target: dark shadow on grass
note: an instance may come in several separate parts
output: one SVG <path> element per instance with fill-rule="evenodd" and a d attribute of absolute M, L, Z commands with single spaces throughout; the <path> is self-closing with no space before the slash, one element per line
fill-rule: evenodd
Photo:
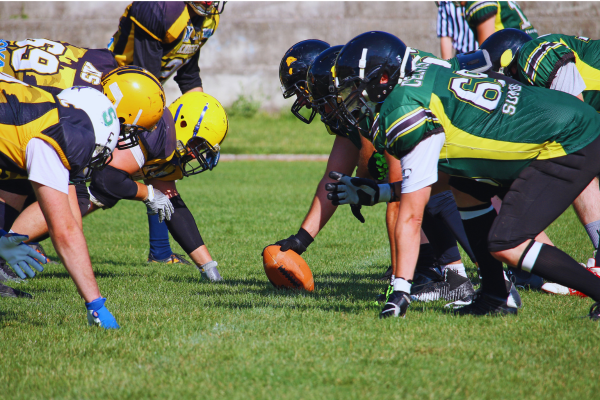
<path fill-rule="evenodd" d="M 136 273 L 118 272 L 102 272 L 94 271 L 95 278 L 115 278 L 132 277 L 139 276 L 141 275 Z M 67 271 L 53 272 L 43 272 L 35 276 L 41 279 L 55 278 L 64 279 L 69 279 L 71 278 Z"/>

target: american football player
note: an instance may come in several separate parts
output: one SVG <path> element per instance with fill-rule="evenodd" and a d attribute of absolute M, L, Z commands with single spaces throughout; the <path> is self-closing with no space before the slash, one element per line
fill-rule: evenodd
<path fill-rule="evenodd" d="M 204 278 L 212 282 L 223 280 L 217 268 L 217 262 L 213 260 L 202 239 L 193 216 L 177 191 L 176 181 L 215 168 L 219 159 L 219 149 L 227 133 L 228 121 L 224 109 L 216 99 L 204 93 L 193 92 L 182 96 L 166 109 L 160 124 L 154 132 L 142 132 L 138 146 L 122 150 L 115 150 L 111 162 L 102 170 L 92 174 L 89 192 L 80 193 L 80 201 L 87 201 L 87 205 L 81 208 L 84 216 L 98 209 L 112 208 L 119 200 L 124 199 L 143 201 L 148 206 L 148 212 L 158 214 L 160 219 L 166 221 L 166 225 L 173 236 L 194 262 Z M 32 238 L 45 234 L 42 218 L 35 213 L 35 204 L 25 211 L 28 217 L 22 219 L 23 223 L 15 222 L 12 229 L 26 231 Z M 113 78 L 109 74 L 106 85 L 110 85 Z M 32 233 L 31 226 L 42 226 Z M 142 179 L 144 183 L 135 182 Z"/>
<path fill-rule="evenodd" d="M 337 98 L 330 90 L 333 84 L 331 70 L 337 55 L 342 46 L 329 47 L 326 42 L 311 39 L 299 42 L 290 48 L 284 55 L 280 64 L 280 79 L 284 98 L 296 97 L 291 111 L 297 118 L 306 123 L 310 123 L 318 112 L 329 133 L 336 135 L 324 175 L 319 183 L 311 206 L 297 234 L 275 243 L 281 245 L 281 251 L 294 250 L 297 254 L 302 254 L 329 220 L 337 208 L 326 200 L 325 184 L 333 181 L 329 176 L 329 172 L 340 169 L 347 174 L 351 174 L 358 165 L 357 176 L 369 176 L 378 175 L 384 180 L 388 174 L 394 179 L 401 180 L 401 169 L 395 167 L 381 174 L 369 161 L 374 152 L 372 144 L 361 137 L 356 128 L 339 123 L 337 112 Z M 442 295 L 451 300 L 457 300 L 473 293 L 471 284 L 466 275 L 452 232 L 448 229 L 448 225 L 462 227 L 454 202 L 442 193 L 437 205 L 432 204 L 427 211 L 433 211 L 428 219 L 429 224 L 427 233 L 435 247 L 440 265 L 452 271 L 449 275 L 457 275 L 451 285 L 443 280 L 427 287 L 416 288 L 412 295 L 419 299 L 436 300 Z M 386 221 L 394 221 L 398 205 L 389 203 Z M 352 212 L 360 221 L 365 222 L 358 207 L 353 207 Z M 308 119 L 299 113 L 303 107 L 308 107 L 312 111 Z M 388 235 L 393 238 L 393 223 L 388 228 Z M 383 276 L 389 280 L 392 275 L 391 267 L 388 275 Z M 470 250 L 465 237 L 465 248 Z M 387 164 L 382 158 L 380 165 Z M 427 258 L 423 253 L 422 262 Z M 432 265 L 428 265 L 424 268 L 428 270 Z M 394 243 L 391 239 L 392 252 Z"/>
<path fill-rule="evenodd" d="M 4 126 L 0 133 L 0 175 L 3 180 L 10 180 L 15 187 L 23 186 L 32 187 L 49 228 L 50 237 L 62 261 L 86 303 L 88 322 L 109 329 L 119 328 L 115 319 L 105 306 L 106 299 L 101 296 L 92 268 L 85 239 L 76 215 L 72 211 L 68 196 L 69 181 L 85 179 L 94 171 L 104 168 L 117 143 L 119 135 L 119 123 L 114 106 L 103 94 L 92 88 L 74 87 L 64 90 L 55 96 L 48 92 L 22 82 L 9 75 L 0 73 L 1 102 L 0 113 Z M 18 233 L 1 231 L 0 244 L 0 254 L 21 278 L 35 275 L 32 269 L 43 270 L 36 260 L 45 263 L 45 259 L 22 242 L 28 237 Z M 1 200 L 18 208 L 14 203 L 24 200 L 22 196 L 6 196 Z"/>
<path fill-rule="evenodd" d="M 478 1 L 474 2 L 460 2 L 466 7 L 465 17 L 470 27 L 475 34 L 476 39 L 479 43 L 483 43 L 492 33 L 507 28 L 513 28 L 521 30 L 534 38 L 538 36 L 537 30 L 536 30 L 515 1 Z"/>
<path fill-rule="evenodd" d="M 582 292 L 596 301 L 588 315 L 595 320 L 600 319 L 600 279 L 558 248 L 535 241 L 536 237 L 570 205 L 600 171 L 600 159 L 596 155 L 600 149 L 600 118 L 594 109 L 565 93 L 527 86 L 502 76 L 452 70 L 442 65 L 413 62 L 409 49 L 401 40 L 385 32 L 368 32 L 354 38 L 340 51 L 334 69 L 346 116 L 362 105 L 360 112 L 378 116 L 369 135 L 376 148 L 385 149 L 402 163 L 403 168 L 411 168 L 411 174 L 398 183 L 379 185 L 369 180 L 337 175 L 340 184 L 328 184 L 331 202 L 369 205 L 402 197 L 396 230 L 398 254 L 393 292 L 379 317 L 404 316 L 410 303 L 409 293 L 418 251 L 420 222 L 434 182 L 446 175 L 455 189 L 456 202 L 468 220 L 479 219 L 480 236 L 487 235 L 486 248 L 497 260 Z M 482 289 L 471 304 L 457 310 L 458 314 L 518 313 L 515 305 L 511 304 L 504 281 L 501 264 L 485 263 L 481 243 L 470 242 L 481 265 Z M 490 212 L 490 198 L 498 193 L 505 200 L 497 217 Z"/>
<path fill-rule="evenodd" d="M 494 71 L 501 72 L 525 84 L 563 91 L 577 97 L 600 112 L 600 85 L 597 78 L 600 74 L 600 41 L 595 41 L 588 38 L 556 34 L 552 34 L 533 39 L 523 32 L 513 29 L 504 29 L 493 34 L 482 44 L 482 48 L 486 49 L 490 55 Z M 586 266 L 593 269 L 600 263 L 598 252 L 600 223 L 600 195 L 598 179 L 596 177 L 573 203 L 574 209 L 585 228 L 596 251 L 595 257 L 588 260 Z M 542 290 L 559 289 L 558 293 L 576 293 L 551 283 L 543 285 Z"/>
<path fill-rule="evenodd" d="M 155 75 L 163 85 L 172 75 L 183 94 L 192 91 L 203 91 L 199 67 L 199 57 L 201 48 L 217 29 L 226 2 L 160 1 L 162 2 L 133 2 L 126 9 L 120 20 L 118 29 L 111 40 L 108 47 L 114 54 L 119 65 L 135 65 L 143 67 Z M 170 247 L 168 231 L 165 225 L 159 223 L 157 215 L 149 215 L 150 247 L 148 262 L 181 263 L 189 263 L 184 257 L 173 253 Z"/>

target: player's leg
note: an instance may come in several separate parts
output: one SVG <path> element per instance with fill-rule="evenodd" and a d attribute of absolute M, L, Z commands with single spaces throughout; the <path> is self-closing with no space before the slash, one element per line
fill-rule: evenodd
<path fill-rule="evenodd" d="M 159 218 L 157 214 L 153 215 L 148 215 L 149 235 L 149 241 L 150 249 L 148 258 L 148 262 L 177 263 L 182 262 L 183 259 L 187 264 L 187 260 L 177 257 L 171 250 L 169 239 L 169 232 L 166 223 L 159 223 Z"/>
<path fill-rule="evenodd" d="M 596 301 L 600 301 L 600 279 L 558 248 L 537 242 L 534 238 L 564 212 L 566 209 L 600 172 L 600 138 L 596 138 L 591 144 L 572 154 L 554 159 L 533 161 L 517 178 L 504 198 L 502 208 L 488 236 L 489 249 L 496 258 L 506 263 L 539 275 L 546 279 L 577 290 L 587 295 Z"/>

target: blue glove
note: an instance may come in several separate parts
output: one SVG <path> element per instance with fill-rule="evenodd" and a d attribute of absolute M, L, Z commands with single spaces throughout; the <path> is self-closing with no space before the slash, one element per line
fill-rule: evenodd
<path fill-rule="evenodd" d="M 47 260 L 34 250 L 25 244 L 22 240 L 27 240 L 29 236 L 23 235 L 13 234 L 9 236 L 6 234 L 0 238 L 0 255 L 12 268 L 21 279 L 26 279 L 25 273 L 30 277 L 34 277 L 36 273 L 29 267 L 31 266 L 40 272 L 44 270 L 40 263 L 46 264 Z"/>
<path fill-rule="evenodd" d="M 90 326 L 94 325 L 102 327 L 106 329 L 119 329 L 120 327 L 114 317 L 110 312 L 104 305 L 107 299 L 100 297 L 89 303 L 85 303 L 87 310 L 88 310 L 87 315 L 88 323 Z"/>

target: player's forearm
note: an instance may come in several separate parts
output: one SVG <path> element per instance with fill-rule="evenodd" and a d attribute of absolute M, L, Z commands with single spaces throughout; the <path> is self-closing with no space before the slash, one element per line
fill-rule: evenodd
<path fill-rule="evenodd" d="M 147 185 L 139 183 L 140 182 L 135 182 L 138 188 L 137 192 L 134 198 L 136 200 L 143 201 L 147 199 L 148 197 L 148 189 Z"/>
<path fill-rule="evenodd" d="M 337 206 L 333 206 L 331 202 L 327 198 L 327 192 L 325 189 L 325 184 L 333 181 L 329 178 L 323 177 L 319 184 L 314 198 L 308 213 L 305 218 L 301 226 L 304 230 L 305 229 L 314 239 L 320 231 L 327 223 L 336 211 Z"/>

